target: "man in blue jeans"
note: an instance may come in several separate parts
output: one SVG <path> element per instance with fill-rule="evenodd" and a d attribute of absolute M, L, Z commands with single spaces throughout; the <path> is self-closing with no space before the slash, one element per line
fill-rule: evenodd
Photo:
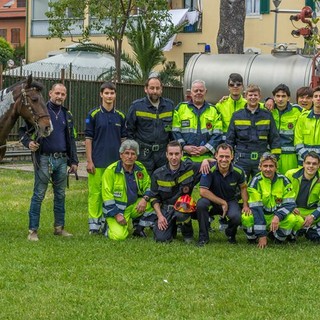
<path fill-rule="evenodd" d="M 38 232 L 40 217 L 41 205 L 48 187 L 49 183 L 52 183 L 54 194 L 54 235 L 69 237 L 73 235 L 64 229 L 65 221 L 65 191 L 67 184 L 67 166 L 70 166 L 69 173 L 77 173 L 78 160 L 76 151 L 75 136 L 72 115 L 63 105 L 66 98 L 66 87 L 62 84 L 58 83 L 53 85 L 49 93 L 50 99 L 47 104 L 48 109 L 51 119 L 53 130 L 49 137 L 37 139 L 35 131 L 29 123 L 19 129 L 19 132 L 23 145 L 31 150 L 33 159 L 35 176 L 33 195 L 31 201 L 29 212 L 29 229 L 28 240 L 33 241 L 39 241 Z"/>

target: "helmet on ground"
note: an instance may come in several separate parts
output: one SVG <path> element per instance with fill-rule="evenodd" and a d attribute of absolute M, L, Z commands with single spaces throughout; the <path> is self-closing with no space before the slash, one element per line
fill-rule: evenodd
<path fill-rule="evenodd" d="M 194 213 L 196 210 L 196 203 L 192 198 L 190 195 L 186 194 L 181 196 L 177 199 L 177 200 L 174 206 L 174 209 L 179 212 L 184 213 Z"/>

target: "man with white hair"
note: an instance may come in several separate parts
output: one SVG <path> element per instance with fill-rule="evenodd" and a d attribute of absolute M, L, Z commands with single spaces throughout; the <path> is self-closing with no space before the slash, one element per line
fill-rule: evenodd
<path fill-rule="evenodd" d="M 119 150 L 120 156 L 120 160 L 113 163 L 106 169 L 102 177 L 102 188 L 103 212 L 106 219 L 106 229 L 105 236 L 114 240 L 123 240 L 127 238 L 129 233 L 128 228 L 129 220 L 133 218 L 141 217 L 139 224 L 145 222 L 144 226 L 149 225 L 144 220 L 153 213 L 153 209 L 148 201 L 150 196 L 150 178 L 145 167 L 137 159 L 139 152 L 139 146 L 137 142 L 133 140 L 125 140 L 121 145 Z M 148 223 L 151 226 L 152 222 Z"/>

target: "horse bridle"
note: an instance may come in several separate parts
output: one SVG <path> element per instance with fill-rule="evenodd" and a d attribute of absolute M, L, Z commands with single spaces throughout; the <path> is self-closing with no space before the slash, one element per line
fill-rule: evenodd
<path fill-rule="evenodd" d="M 31 114 L 36 124 L 37 125 L 38 125 L 38 121 L 42 118 L 50 118 L 50 115 L 39 115 L 34 112 L 27 98 L 28 97 L 27 92 L 34 90 L 38 91 L 37 88 L 33 87 L 27 89 L 23 88 L 21 90 L 21 105 L 27 107 L 27 109 Z"/>

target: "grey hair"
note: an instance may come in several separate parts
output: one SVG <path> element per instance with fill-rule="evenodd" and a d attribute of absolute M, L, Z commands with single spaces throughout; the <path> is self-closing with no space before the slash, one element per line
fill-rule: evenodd
<path fill-rule="evenodd" d="M 121 154 L 125 152 L 127 150 L 131 150 L 135 151 L 136 155 L 139 155 L 139 146 L 137 142 L 133 140 L 128 139 L 128 140 L 123 141 L 119 149 L 119 153 Z"/>
<path fill-rule="evenodd" d="M 194 80 L 192 83 L 191 87 L 192 87 L 197 83 L 199 83 L 203 85 L 205 89 L 207 89 L 206 86 L 206 84 L 204 80 L 202 80 L 196 79 L 198 80 Z"/>

